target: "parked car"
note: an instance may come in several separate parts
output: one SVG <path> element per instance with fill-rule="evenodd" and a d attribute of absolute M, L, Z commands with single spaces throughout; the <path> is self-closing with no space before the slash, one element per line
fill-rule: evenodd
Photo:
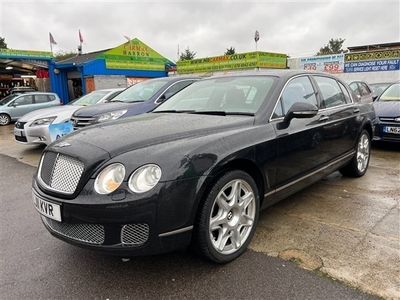
<path fill-rule="evenodd" d="M 225 263 L 236 258 L 244 252 L 253 236 L 257 223 L 259 211 L 311 184 L 338 169 L 345 175 L 359 177 L 365 174 L 369 165 L 372 122 L 375 116 L 372 106 L 353 101 L 350 89 L 340 80 L 326 74 L 288 71 L 255 72 L 207 78 L 194 83 L 149 113 L 89 127 L 75 132 L 50 145 L 43 154 L 33 182 L 33 200 L 46 228 L 56 237 L 72 244 L 122 255 L 153 254 L 186 247 L 192 242 L 194 248 L 206 257 L 218 263 Z"/>
<path fill-rule="evenodd" d="M 20 86 L 22 87 L 15 87 L 10 89 L 9 92 L 10 94 L 23 93 L 32 92 L 36 92 L 36 90 L 34 88 L 30 87 Z"/>
<path fill-rule="evenodd" d="M 15 121 L 24 115 L 32 111 L 48 107 L 61 105 L 61 102 L 58 96 L 54 93 L 50 93 L 34 92 L 35 93 L 14 94 L 7 96 L 0 100 L 0 125 L 8 125 L 11 121 Z"/>
<path fill-rule="evenodd" d="M 99 104 L 89 107 L 80 109 L 75 112 L 74 113 L 71 119 L 75 129 L 77 129 L 94 124 L 117 119 L 123 117 L 127 117 L 144 113 L 151 111 L 160 104 L 179 91 L 183 89 L 198 79 L 193 77 L 172 77 L 168 78 L 163 78 L 147 80 L 136 84 L 130 87 L 110 101 L 109 103 Z"/>
<path fill-rule="evenodd" d="M 94 91 L 75 100 L 66 105 L 46 108 L 34 111 L 27 114 L 20 118 L 15 124 L 14 135 L 17 142 L 25 144 L 49 144 L 55 140 L 73 131 L 73 127 L 70 119 L 74 111 L 80 108 L 98 103 L 102 103 L 108 101 L 125 89 L 120 88 L 118 89 L 107 89 Z"/>
<path fill-rule="evenodd" d="M 380 96 L 387 87 L 391 85 L 392 84 L 387 82 L 385 83 L 377 83 L 369 84 L 370 89 L 371 87 L 372 92 L 376 99 Z"/>
<path fill-rule="evenodd" d="M 374 139 L 376 141 L 383 141 L 400 142 L 400 83 L 394 83 L 388 87 L 374 103 L 374 106 L 376 113 L 377 118 L 376 119 Z"/>
<path fill-rule="evenodd" d="M 370 88 L 366 82 L 360 81 L 354 81 L 349 83 L 349 86 L 351 89 L 355 94 L 357 98 L 357 100 L 363 103 L 372 103 L 376 98 L 376 96 L 372 93 L 372 89 Z"/>

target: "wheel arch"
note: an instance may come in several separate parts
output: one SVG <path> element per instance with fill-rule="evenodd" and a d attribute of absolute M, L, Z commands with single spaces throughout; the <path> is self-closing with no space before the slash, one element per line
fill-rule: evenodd
<path fill-rule="evenodd" d="M 250 159 L 244 158 L 236 158 L 238 159 L 231 160 L 224 163 L 221 163 L 214 167 L 205 178 L 199 189 L 198 197 L 196 202 L 195 219 L 198 211 L 212 187 L 215 182 L 224 174 L 230 171 L 236 170 L 240 170 L 250 175 L 254 180 L 258 188 L 260 200 L 260 208 L 264 199 L 264 192 L 267 186 L 267 179 L 262 172 L 255 162 Z"/>

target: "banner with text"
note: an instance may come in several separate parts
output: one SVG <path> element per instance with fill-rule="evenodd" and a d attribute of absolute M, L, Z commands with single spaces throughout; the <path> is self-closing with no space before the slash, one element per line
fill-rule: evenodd
<path fill-rule="evenodd" d="M 345 55 L 345 64 L 344 68 L 346 73 L 359 72 L 370 72 L 389 71 L 393 71 L 400 70 L 400 49 L 394 49 L 392 50 L 385 50 L 365 52 L 353 53 L 349 53 Z"/>
<path fill-rule="evenodd" d="M 263 52 L 250 52 L 248 53 L 240 53 L 232 55 L 227 55 L 180 61 L 177 62 L 177 72 L 181 74 L 194 73 L 202 73 L 218 71 L 223 71 L 240 69 L 263 68 L 273 68 L 284 69 L 287 65 L 287 54 Z"/>
<path fill-rule="evenodd" d="M 105 59 L 106 67 L 108 69 L 128 69 L 135 70 L 158 71 L 166 71 L 166 66 L 173 63 L 148 46 L 136 38 L 119 46 L 115 48 L 109 50 L 103 53 L 100 57 Z"/>
<path fill-rule="evenodd" d="M 300 58 L 299 67 L 300 69 L 310 71 L 315 71 L 333 73 L 342 73 L 344 69 L 344 54 L 337 54 L 335 55 L 328 55 Z"/>

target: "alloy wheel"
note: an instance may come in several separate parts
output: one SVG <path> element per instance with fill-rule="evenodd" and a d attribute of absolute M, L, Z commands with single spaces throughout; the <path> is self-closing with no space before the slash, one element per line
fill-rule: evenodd
<path fill-rule="evenodd" d="M 360 137 L 357 148 L 357 167 L 360 173 L 364 172 L 368 165 L 369 158 L 370 152 L 370 142 L 368 137 L 365 133 L 360 136 Z"/>
<path fill-rule="evenodd" d="M 8 125 L 10 122 L 10 118 L 5 114 L 0 114 L 0 125 Z"/>
<path fill-rule="evenodd" d="M 226 255 L 234 253 L 239 250 L 246 241 L 252 230 L 256 214 L 256 206 L 255 195 L 250 185 L 245 181 L 241 179 L 237 179 L 229 182 L 221 189 L 214 201 L 209 220 L 209 234 L 212 245 L 217 252 Z"/>

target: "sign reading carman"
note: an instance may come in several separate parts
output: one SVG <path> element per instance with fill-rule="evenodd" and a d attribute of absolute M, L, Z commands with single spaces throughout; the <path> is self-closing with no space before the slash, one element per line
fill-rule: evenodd
<path fill-rule="evenodd" d="M 194 73 L 200 73 L 218 71 L 222 71 L 240 69 L 263 68 L 275 68 L 284 69 L 287 65 L 287 58 L 286 54 L 263 52 L 259 52 L 240 53 L 232 55 L 227 55 L 180 61 L 177 62 L 177 72 L 181 74 Z"/>
<path fill-rule="evenodd" d="M 166 71 L 166 65 L 172 64 L 170 61 L 148 46 L 138 39 L 136 38 L 119 46 L 115 48 L 108 50 L 98 57 L 105 58 L 106 68 L 111 69 L 131 69 L 136 70 L 159 71 Z"/>

